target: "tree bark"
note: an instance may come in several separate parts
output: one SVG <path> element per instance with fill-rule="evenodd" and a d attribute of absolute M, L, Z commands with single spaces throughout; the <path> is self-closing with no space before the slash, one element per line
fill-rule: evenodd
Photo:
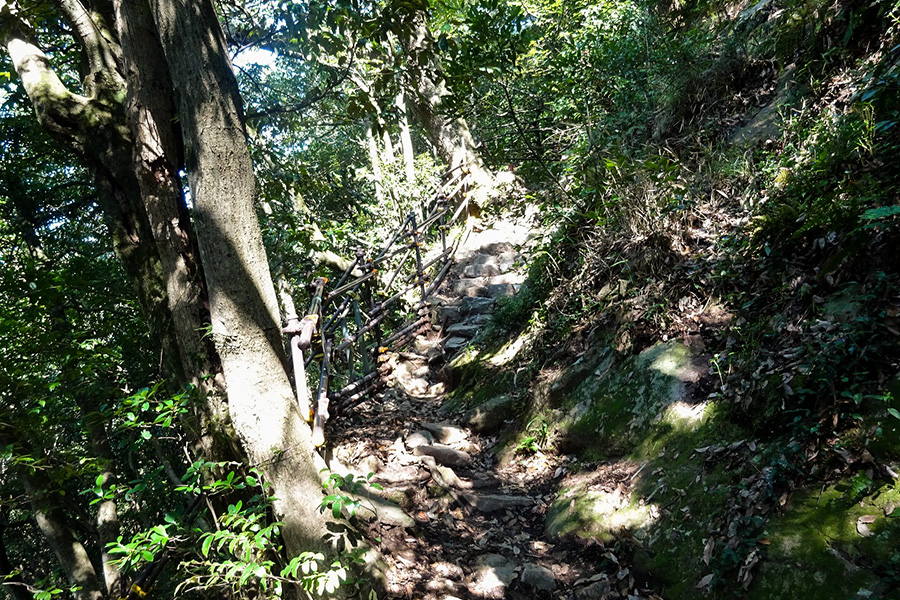
<path fill-rule="evenodd" d="M 493 187 L 493 176 L 485 166 L 464 117 L 451 115 L 447 110 L 446 101 L 452 94 L 447 84 L 434 41 L 429 29 L 427 16 L 424 10 L 416 10 L 408 13 L 399 38 L 407 58 L 408 75 L 405 81 L 412 113 L 425 131 L 427 137 L 448 169 L 465 168 L 472 176 L 477 186 Z"/>
<path fill-rule="evenodd" d="M 179 169 L 183 162 L 182 138 L 178 129 L 173 84 L 149 5 L 146 0 L 114 0 L 127 80 L 126 110 L 128 114 L 133 138 L 132 164 L 162 267 L 173 328 L 185 381 L 199 387 L 205 398 L 189 427 L 200 452 L 208 457 L 220 460 L 239 460 L 242 452 L 231 443 L 234 438 L 227 406 L 222 395 L 224 385 L 219 358 L 211 340 L 203 336 L 204 327 L 209 323 L 208 296 L 195 236 L 186 205 Z"/>
<path fill-rule="evenodd" d="M 415 157 L 408 117 L 407 115 L 408 111 L 404 92 L 401 88 L 396 97 L 396 104 L 400 117 L 399 121 L 400 131 L 400 137 L 404 160 L 406 179 L 409 184 L 413 184 L 415 180 Z"/>
<path fill-rule="evenodd" d="M 309 428 L 294 408 L 293 395 L 286 372 L 275 289 L 270 275 L 254 205 L 256 186 L 243 122 L 241 101 L 218 21 L 211 0 L 153 0 L 153 13 L 167 61 L 180 67 L 172 73 L 176 89 L 180 90 L 179 109 L 186 151 L 186 161 L 195 209 L 197 233 L 209 291 L 213 338 L 221 356 L 227 385 L 230 411 L 237 432 L 252 462 L 257 465 L 274 488 L 276 514 L 285 522 L 283 533 L 290 554 L 322 546 L 326 523 L 316 509 L 322 492 Z"/>
<path fill-rule="evenodd" d="M 50 498 L 50 487 L 39 471 L 24 472 L 22 479 L 27 494 L 38 526 L 52 550 L 71 585 L 81 587 L 75 594 L 76 600 L 104 600 L 105 596 L 95 569 L 84 547 L 75 537 L 62 511 Z"/>

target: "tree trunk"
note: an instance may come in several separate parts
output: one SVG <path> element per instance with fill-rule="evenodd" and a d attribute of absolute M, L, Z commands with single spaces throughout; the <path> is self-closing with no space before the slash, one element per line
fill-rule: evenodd
<path fill-rule="evenodd" d="M 375 137 L 371 120 L 366 122 L 366 129 L 367 147 L 370 161 L 373 173 L 376 201 L 380 204 L 384 203 L 383 176 L 379 154 L 377 141 Z"/>
<path fill-rule="evenodd" d="M 493 187 L 493 177 L 484 165 L 465 119 L 448 113 L 445 100 L 452 95 L 446 81 L 436 48 L 428 26 L 427 15 L 423 10 L 415 10 L 409 14 L 407 21 L 403 23 L 403 31 L 399 39 L 406 55 L 409 73 L 405 82 L 409 90 L 409 101 L 414 116 L 419 122 L 438 155 L 449 169 L 465 168 L 472 176 L 477 186 Z"/>
<path fill-rule="evenodd" d="M 242 120 L 242 105 L 217 18 L 211 0 L 153 0 L 153 11 L 167 61 L 180 67 L 171 74 L 179 94 L 179 110 L 186 150 L 186 161 L 196 213 L 196 228 L 209 291 L 213 338 L 220 353 L 228 389 L 228 400 L 233 423 L 253 464 L 259 467 L 274 489 L 276 514 L 285 522 L 283 532 L 290 555 L 322 546 L 326 523 L 316 509 L 322 493 L 309 429 L 294 407 L 293 395 L 284 366 L 283 344 L 275 290 L 270 275 L 254 205 L 256 185 Z"/>
<path fill-rule="evenodd" d="M 396 104 L 400 117 L 399 123 L 400 129 L 400 137 L 405 167 L 406 180 L 409 184 L 413 184 L 415 180 L 415 157 L 407 112 L 407 106 L 405 98 L 405 94 L 402 89 L 397 95 L 396 100 Z"/>
<path fill-rule="evenodd" d="M 164 273 L 168 305 L 185 380 L 200 388 L 206 400 L 199 407 L 196 422 L 188 425 L 202 455 L 219 460 L 238 460 L 242 453 L 234 446 L 227 405 L 222 396 L 224 386 L 219 359 L 211 340 L 204 338 L 203 331 L 209 322 L 208 297 L 194 232 L 187 210 L 179 168 L 183 161 L 182 139 L 178 129 L 171 76 L 147 0 L 115 0 L 118 27 L 127 78 L 126 104 L 133 140 L 132 163 Z"/>
<path fill-rule="evenodd" d="M 47 481 L 44 480 L 40 471 L 24 473 L 22 479 L 38 526 L 58 560 L 61 567 L 71 585 L 81 587 L 75 594 L 76 600 L 104 600 L 105 596 L 101 588 L 100 581 L 84 547 L 75 537 L 63 513 L 50 497 L 51 492 Z"/>
<path fill-rule="evenodd" d="M 83 158 L 93 175 L 113 247 L 133 285 L 153 336 L 160 348 L 164 373 L 182 375 L 181 364 L 176 338 L 173 334 L 162 268 L 140 196 L 140 191 L 130 160 L 132 147 L 123 107 L 117 101 L 124 90 L 124 82 L 118 72 L 118 51 L 111 50 L 116 35 L 88 22 L 84 8 L 75 0 L 59 0 L 60 12 L 66 15 L 76 36 L 84 46 L 88 62 L 83 86 L 86 96 L 70 92 L 53 71 L 46 56 L 31 38 L 28 25 L 21 20 L 17 7 L 4 0 L 0 0 L 0 13 L 5 17 L 0 39 L 7 50 L 43 128 L 64 146 Z"/>

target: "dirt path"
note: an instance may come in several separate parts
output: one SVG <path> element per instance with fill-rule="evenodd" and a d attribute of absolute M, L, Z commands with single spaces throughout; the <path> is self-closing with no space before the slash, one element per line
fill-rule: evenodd
<path fill-rule="evenodd" d="M 394 371 L 388 389 L 381 398 L 364 402 L 335 422 L 330 433 L 333 463 L 358 474 L 376 473 L 372 479 L 384 488 L 373 500 L 377 518 L 365 509 L 359 514 L 368 519 L 366 534 L 371 544 L 380 550 L 387 563 L 389 597 L 420 600 L 513 599 L 540 599 L 649 598 L 626 564 L 628 549 L 571 539 L 546 539 L 543 518 L 556 495 L 558 479 L 566 473 L 567 456 L 539 453 L 500 465 L 495 455 L 497 438 L 480 432 L 496 431 L 498 423 L 484 422 L 515 415 L 511 404 L 494 412 L 456 413 L 445 405 L 446 365 L 480 330 L 489 317 L 496 298 L 515 294 L 523 278 L 529 243 L 536 235 L 526 221 L 504 220 L 471 233 L 457 254 L 457 261 L 437 300 L 433 328 L 408 351 L 387 357 Z M 609 481 L 596 484 L 615 487 L 621 484 L 611 472 Z"/>

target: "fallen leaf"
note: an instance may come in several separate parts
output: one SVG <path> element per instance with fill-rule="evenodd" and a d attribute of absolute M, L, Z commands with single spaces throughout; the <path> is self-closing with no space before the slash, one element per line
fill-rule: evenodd
<path fill-rule="evenodd" d="M 857 518 L 856 528 L 859 535 L 863 537 L 869 537 L 874 534 L 869 530 L 868 525 L 872 523 L 876 520 L 877 516 L 873 515 L 865 515 Z"/>
<path fill-rule="evenodd" d="M 714 577 L 714 574 L 710 573 L 702 578 L 696 586 L 696 589 L 700 589 L 705 587 L 709 585 Z"/>
<path fill-rule="evenodd" d="M 715 547 L 715 542 L 714 538 L 710 537 L 707 542 L 704 548 L 702 561 L 703 560 L 704 564 L 708 565 Z"/>

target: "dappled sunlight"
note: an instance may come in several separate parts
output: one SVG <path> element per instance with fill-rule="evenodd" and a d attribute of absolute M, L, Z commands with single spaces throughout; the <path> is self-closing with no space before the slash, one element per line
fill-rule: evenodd
<path fill-rule="evenodd" d="M 513 339 L 503 345 L 494 355 L 489 358 L 487 362 L 493 366 L 500 367 L 507 365 L 513 362 L 519 354 L 533 342 L 535 336 L 530 332 L 523 332 Z"/>
<path fill-rule="evenodd" d="M 684 424 L 690 426 L 695 426 L 703 422 L 710 404 L 709 402 L 701 402 L 693 405 L 683 401 L 676 401 L 664 409 L 664 411 L 661 415 L 661 419 L 674 425 L 679 424 Z"/>

